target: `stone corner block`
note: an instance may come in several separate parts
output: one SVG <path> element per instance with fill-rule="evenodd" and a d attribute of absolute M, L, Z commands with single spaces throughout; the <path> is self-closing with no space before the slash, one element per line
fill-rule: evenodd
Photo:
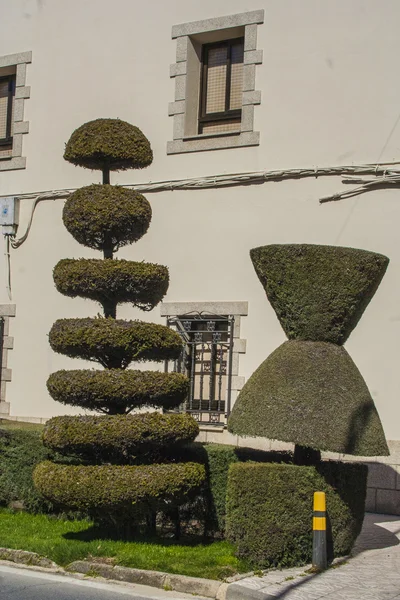
<path fill-rule="evenodd" d="M 394 490 L 396 489 L 397 477 L 397 472 L 392 466 L 380 463 L 373 462 L 375 463 L 368 463 L 368 487 L 372 488 L 376 488 Z"/>
<path fill-rule="evenodd" d="M 16 305 L 14 304 L 0 304 L 0 317 L 6 317 L 4 316 L 11 317 L 15 317 L 16 315 Z"/>
<path fill-rule="evenodd" d="M 10 404 L 9 402 L 5 402 L 1 400 L 0 403 L 0 415 L 5 415 L 9 416 L 10 414 Z"/>
<path fill-rule="evenodd" d="M 387 514 L 400 515 L 400 491 L 396 490 L 377 489 L 376 494 L 376 511 L 380 513 Z"/>
<path fill-rule="evenodd" d="M 12 377 L 12 373 L 11 369 L 7 368 L 2 368 L 1 371 L 1 379 L 3 382 L 7 382 L 11 381 Z"/>
<path fill-rule="evenodd" d="M 263 51 L 261 50 L 249 50 L 244 52 L 244 63 L 245 65 L 254 64 L 261 64 L 263 60 Z"/>
<path fill-rule="evenodd" d="M 181 75 L 186 75 L 187 71 L 187 63 L 186 61 L 182 61 L 170 65 L 170 77 L 172 78 Z"/>

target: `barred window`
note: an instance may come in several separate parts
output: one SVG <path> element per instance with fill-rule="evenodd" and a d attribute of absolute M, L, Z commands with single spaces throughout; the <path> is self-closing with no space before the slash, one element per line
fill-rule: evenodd
<path fill-rule="evenodd" d="M 199 133 L 213 133 L 235 131 L 240 130 L 243 84 L 244 37 L 221 42 L 202 45 L 202 76 L 200 98 Z"/>
<path fill-rule="evenodd" d="M 167 322 L 168 326 L 174 328 L 181 336 L 184 343 L 184 347 L 181 356 L 171 365 L 166 364 L 166 370 L 171 369 L 186 374 L 191 382 L 188 396 L 181 410 L 189 412 L 199 423 L 217 424 L 224 424 L 230 410 L 232 374 L 233 327 L 235 318 L 232 316 L 191 314 L 182 316 L 169 318 Z"/>
<path fill-rule="evenodd" d="M 0 147 L 7 146 L 12 146 L 12 126 L 13 106 L 13 102 L 15 94 L 15 75 L 11 75 L 4 77 L 0 77 Z"/>

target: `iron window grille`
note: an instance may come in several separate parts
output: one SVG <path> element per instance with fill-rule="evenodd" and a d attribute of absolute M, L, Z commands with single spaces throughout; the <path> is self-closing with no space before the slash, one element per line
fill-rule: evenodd
<path fill-rule="evenodd" d="M 186 374 L 190 382 L 189 395 L 179 410 L 189 412 L 198 422 L 215 425 L 224 425 L 230 412 L 231 404 L 231 394 L 234 316 L 192 314 L 176 317 L 168 317 L 167 325 L 175 329 L 181 337 L 184 343 L 183 349 L 179 358 L 171 363 L 166 362 L 166 372 L 172 367 L 173 371 Z"/>
<path fill-rule="evenodd" d="M 12 144 L 12 123 L 13 101 L 15 94 L 15 75 L 8 75 L 10 76 L 0 77 L 0 146 L 7 146 Z"/>
<path fill-rule="evenodd" d="M 244 37 L 230 40 L 202 45 L 202 67 L 200 91 L 199 133 L 213 133 L 235 131 L 240 130 L 243 83 Z"/>

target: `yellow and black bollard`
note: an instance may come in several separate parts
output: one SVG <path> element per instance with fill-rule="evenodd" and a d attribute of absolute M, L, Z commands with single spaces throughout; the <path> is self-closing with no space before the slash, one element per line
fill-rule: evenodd
<path fill-rule="evenodd" d="M 314 492 L 313 517 L 313 545 L 312 564 L 315 569 L 322 570 L 327 569 L 327 548 L 326 525 L 326 498 L 324 492 Z"/>

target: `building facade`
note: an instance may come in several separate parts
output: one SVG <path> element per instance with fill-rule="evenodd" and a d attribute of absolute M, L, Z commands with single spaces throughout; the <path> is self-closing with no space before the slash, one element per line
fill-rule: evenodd
<path fill-rule="evenodd" d="M 99 310 L 94 302 L 63 297 L 55 290 L 51 271 L 60 258 L 95 255 L 76 243 L 63 226 L 61 216 L 66 191 L 100 181 L 100 173 L 76 168 L 63 160 L 64 145 L 75 128 L 90 120 L 102 117 L 120 118 L 140 127 L 152 144 L 155 160 L 147 170 L 113 173 L 111 182 L 142 188 L 154 211 L 149 233 L 140 241 L 119 251 L 120 257 L 168 264 L 171 283 L 162 306 L 147 314 L 124 304 L 117 313 L 122 318 L 141 318 L 168 324 L 179 331 L 186 343 L 184 356 L 172 368 L 186 371 L 192 379 L 187 408 L 201 422 L 201 439 L 247 445 L 224 430 L 225 419 L 243 384 L 264 358 L 283 341 L 285 336 L 248 259 L 251 247 L 273 243 L 309 243 L 350 246 L 383 253 L 392 261 L 380 287 L 347 345 L 373 396 L 392 452 L 390 457 L 370 459 L 369 508 L 400 513 L 400 478 L 397 484 L 400 456 L 399 360 L 400 298 L 399 189 L 385 183 L 364 193 L 320 204 L 319 199 L 359 187 L 360 180 L 392 177 L 400 157 L 400 82 L 396 76 L 400 42 L 397 30 L 400 8 L 398 0 L 288 0 L 211 2 L 115 0 L 111 5 L 103 0 L 0 0 L 0 197 L 20 197 L 17 240 L 27 231 L 27 238 L 18 246 L 0 254 L 3 281 L 0 291 L 2 353 L 0 412 L 4 417 L 41 420 L 74 410 L 57 405 L 46 392 L 47 375 L 61 368 L 79 368 L 79 362 L 53 353 L 46 338 L 53 322 L 60 317 L 94 316 Z M 252 444 L 265 448 L 277 443 L 258 439 Z"/>

